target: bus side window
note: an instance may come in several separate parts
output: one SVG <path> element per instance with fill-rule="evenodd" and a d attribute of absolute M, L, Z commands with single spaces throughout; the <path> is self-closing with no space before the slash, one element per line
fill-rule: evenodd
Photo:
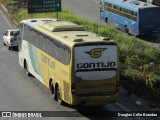
<path fill-rule="evenodd" d="M 137 15 L 137 13 L 133 11 L 132 10 L 132 15 L 136 17 Z"/>
<path fill-rule="evenodd" d="M 101 1 L 100 2 L 100 12 L 101 12 L 105 11 L 102 9 L 104 9 Z"/>
<path fill-rule="evenodd" d="M 113 5 L 109 3 L 108 2 L 108 7 L 113 8 L 115 6 Z"/>
<path fill-rule="evenodd" d="M 113 5 L 113 9 L 116 9 L 116 7 L 117 6 Z"/>

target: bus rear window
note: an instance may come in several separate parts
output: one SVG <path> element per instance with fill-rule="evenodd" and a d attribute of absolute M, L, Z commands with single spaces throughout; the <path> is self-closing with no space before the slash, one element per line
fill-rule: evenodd
<path fill-rule="evenodd" d="M 90 80 L 92 77 L 92 80 L 102 80 L 114 77 L 116 75 L 117 71 L 117 64 L 118 60 L 117 51 L 117 46 L 115 45 L 94 45 L 92 46 L 81 46 L 75 47 L 75 71 L 76 77 L 80 78 L 82 80 Z"/>

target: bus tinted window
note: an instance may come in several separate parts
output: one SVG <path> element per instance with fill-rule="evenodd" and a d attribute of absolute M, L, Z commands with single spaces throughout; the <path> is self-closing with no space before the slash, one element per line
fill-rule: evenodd
<path fill-rule="evenodd" d="M 118 6 L 114 5 L 114 9 L 120 11 L 122 9 Z"/>
<path fill-rule="evenodd" d="M 70 59 L 70 55 L 69 48 L 67 46 L 63 45 L 60 44 L 62 43 L 55 42 L 53 41 L 57 41 L 53 39 L 48 36 L 45 36 L 41 33 L 31 28 L 26 25 L 24 27 L 25 34 L 24 35 L 24 40 L 26 40 L 30 43 L 42 50 L 44 51 L 51 56 L 58 60 L 64 64 L 69 64 Z"/>
<path fill-rule="evenodd" d="M 126 9 L 116 5 L 114 5 L 110 3 L 105 2 L 104 6 L 105 4 L 104 8 L 105 10 L 116 14 L 127 18 L 135 21 L 137 20 L 137 16 L 136 18 L 137 14 L 137 13 L 133 11 Z"/>

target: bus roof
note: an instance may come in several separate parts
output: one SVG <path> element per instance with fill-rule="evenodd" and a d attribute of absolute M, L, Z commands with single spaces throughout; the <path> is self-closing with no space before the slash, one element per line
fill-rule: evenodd
<path fill-rule="evenodd" d="M 157 6 L 150 4 L 137 0 L 103 0 L 105 1 L 109 1 L 107 2 L 112 3 L 116 5 L 122 6 L 131 10 L 138 11 L 139 9 L 152 8 L 157 7 Z"/>
<path fill-rule="evenodd" d="M 48 18 L 44 18 L 46 19 L 40 18 L 42 19 L 31 19 L 23 20 L 22 22 L 26 24 L 32 28 L 33 28 L 55 39 L 57 39 L 63 43 L 69 45 L 73 45 L 79 42 L 101 42 L 105 40 L 110 40 L 107 38 L 101 37 L 96 34 L 85 30 L 82 26 L 69 22 L 54 19 Z"/>

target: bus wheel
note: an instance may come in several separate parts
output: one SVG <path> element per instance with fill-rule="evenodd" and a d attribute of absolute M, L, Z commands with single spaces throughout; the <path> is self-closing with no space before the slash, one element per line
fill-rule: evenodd
<path fill-rule="evenodd" d="M 24 61 L 24 67 L 25 71 L 28 76 L 32 76 L 31 75 L 28 70 L 28 67 L 26 66 L 28 66 L 26 61 Z"/>
<path fill-rule="evenodd" d="M 56 95 L 53 82 L 52 80 L 50 83 L 50 88 L 52 96 L 53 99 L 56 100 Z"/>
<path fill-rule="evenodd" d="M 105 22 L 108 23 L 108 18 L 106 16 Z"/>
<path fill-rule="evenodd" d="M 58 101 L 60 105 L 63 105 L 63 101 L 61 99 L 61 91 L 59 86 L 57 86 L 56 94 L 57 98 L 57 102 Z"/>
<path fill-rule="evenodd" d="M 129 34 L 129 29 L 127 25 L 125 27 L 125 33 Z"/>

